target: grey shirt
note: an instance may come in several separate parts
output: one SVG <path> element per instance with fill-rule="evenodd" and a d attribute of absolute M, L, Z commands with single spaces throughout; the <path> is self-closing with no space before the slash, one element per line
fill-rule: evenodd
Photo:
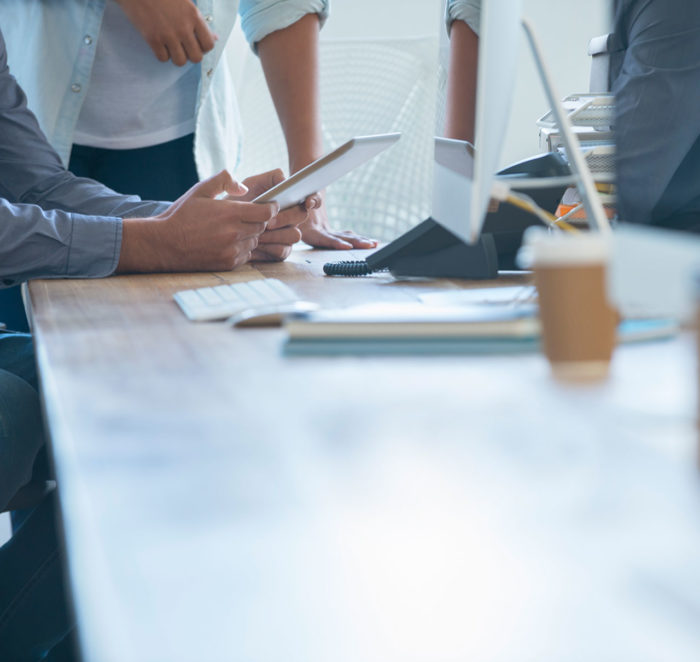
<path fill-rule="evenodd" d="M 102 277 L 113 273 L 118 263 L 121 247 L 122 217 L 151 217 L 167 208 L 167 203 L 141 201 L 138 197 L 121 195 L 92 180 L 76 177 L 67 171 L 41 131 L 36 119 L 26 105 L 26 97 L 9 70 L 4 39 L 0 32 L 0 287 L 6 287 L 31 278 L 74 277 Z"/>
<path fill-rule="evenodd" d="M 685 229 L 700 230 L 700 2 L 696 0 L 616 0 L 615 28 L 611 41 L 611 86 L 616 98 L 616 126 L 618 197 L 621 218 L 625 221 L 660 225 Z"/>

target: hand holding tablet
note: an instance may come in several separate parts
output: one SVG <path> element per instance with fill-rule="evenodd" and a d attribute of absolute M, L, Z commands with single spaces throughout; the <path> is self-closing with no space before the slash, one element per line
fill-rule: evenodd
<path fill-rule="evenodd" d="M 277 202 L 282 210 L 303 203 L 307 197 L 323 189 L 355 168 L 365 163 L 398 141 L 401 133 L 391 133 L 357 137 L 350 140 L 328 154 L 320 158 L 255 198 L 252 202 Z"/>

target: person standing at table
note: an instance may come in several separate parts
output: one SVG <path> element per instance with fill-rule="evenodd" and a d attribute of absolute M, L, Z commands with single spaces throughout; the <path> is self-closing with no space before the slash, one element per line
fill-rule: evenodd
<path fill-rule="evenodd" d="M 97 180 L 120 192 L 136 194 L 145 199 L 173 200 L 199 180 L 225 168 L 234 168 L 238 160 L 241 130 L 232 80 L 223 51 L 235 23 L 238 2 L 231 0 L 102 0 L 65 0 L 49 3 L 39 0 L 3 0 L 0 11 L 15 72 L 46 135 L 71 171 Z M 327 15 L 329 0 L 240 0 L 242 30 L 260 58 L 287 142 L 290 169 L 293 173 L 322 155 L 318 91 L 318 35 Z M 309 219 L 301 228 L 303 240 L 313 246 L 336 249 L 371 248 L 377 243 L 352 233 L 331 231 L 323 205 L 309 211 Z"/>

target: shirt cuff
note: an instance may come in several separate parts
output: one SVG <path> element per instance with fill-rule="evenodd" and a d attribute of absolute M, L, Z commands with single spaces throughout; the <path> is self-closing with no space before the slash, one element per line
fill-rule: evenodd
<path fill-rule="evenodd" d="M 451 26 L 454 20 L 462 20 L 478 35 L 480 31 L 481 9 L 481 0 L 448 0 L 445 17 L 448 34 L 450 33 Z"/>
<path fill-rule="evenodd" d="M 74 215 L 73 220 L 70 244 L 66 267 L 65 277 L 102 277 L 112 275 L 117 267 L 120 255 L 122 238 L 122 219 L 113 217 L 102 217 Z"/>
<path fill-rule="evenodd" d="M 257 51 L 256 44 L 265 37 L 271 33 L 288 27 L 307 15 L 314 13 L 318 15 L 322 27 L 328 17 L 330 0 L 264 0 L 256 2 L 252 0 L 243 0 L 240 5 L 241 15 L 241 25 L 246 38 L 253 50 Z"/>

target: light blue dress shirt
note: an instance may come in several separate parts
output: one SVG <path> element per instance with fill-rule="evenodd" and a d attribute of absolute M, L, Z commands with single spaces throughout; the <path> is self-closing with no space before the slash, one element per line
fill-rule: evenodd
<path fill-rule="evenodd" d="M 92 180 L 75 177 L 65 169 L 40 130 L 35 117 L 27 108 L 26 97 L 9 71 L 4 40 L 0 32 L 0 287 L 7 287 L 28 279 L 40 277 L 98 277 L 110 275 L 116 269 L 120 255 L 123 217 L 147 217 L 161 212 L 169 206 L 165 203 L 141 201 L 138 197 L 120 195 Z"/>
<path fill-rule="evenodd" d="M 29 100 L 29 106 L 37 116 L 39 123 L 64 164 L 68 163 L 75 127 L 88 86 L 106 0 L 1 0 L 0 5 L 0 22 L 7 41 L 7 48 L 14 72 Z M 200 178 L 209 177 L 224 168 L 234 169 L 238 161 L 241 129 L 232 78 L 222 54 L 239 12 L 245 37 L 252 46 L 270 33 L 287 27 L 309 13 L 317 13 L 323 22 L 328 14 L 330 0 L 241 0 L 240 4 L 235 0 L 198 0 L 196 4 L 210 27 L 219 37 L 213 50 L 204 55 L 200 68 L 200 85 L 196 110 L 195 157 Z"/>

